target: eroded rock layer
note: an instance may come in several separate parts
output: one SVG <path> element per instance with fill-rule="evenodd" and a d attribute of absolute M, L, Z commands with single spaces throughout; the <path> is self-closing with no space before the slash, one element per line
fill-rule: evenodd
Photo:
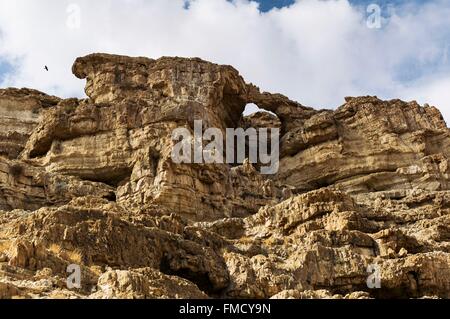
<path fill-rule="evenodd" d="M 0 89 L 0 298 L 393 298 L 450 297 L 450 132 L 436 107 L 398 100 L 382 101 L 375 97 L 346 98 L 346 103 L 336 110 L 313 110 L 278 94 L 262 93 L 253 84 L 247 84 L 234 68 L 210 63 L 199 59 L 163 58 L 157 60 L 100 54 L 94 54 L 75 60 L 72 73 L 86 81 L 86 99 L 62 99 L 29 89 Z M 203 129 L 218 128 L 225 134 L 227 128 L 280 128 L 280 165 L 277 175 L 261 175 L 257 164 L 176 164 L 170 155 L 175 144 L 171 134 L 175 128 L 185 128 L 193 133 L 195 120 L 203 120 Z M 71 287 L 67 282 L 69 265 L 80 266 L 81 287 Z M 244 117 L 242 113 L 249 102 L 271 112 Z"/>

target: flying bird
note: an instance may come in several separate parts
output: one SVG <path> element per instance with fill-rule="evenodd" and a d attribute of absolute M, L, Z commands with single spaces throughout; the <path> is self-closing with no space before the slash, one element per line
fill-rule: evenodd
<path fill-rule="evenodd" d="M 48 67 L 45 65 L 44 69 L 47 71 L 49 71 Z"/>

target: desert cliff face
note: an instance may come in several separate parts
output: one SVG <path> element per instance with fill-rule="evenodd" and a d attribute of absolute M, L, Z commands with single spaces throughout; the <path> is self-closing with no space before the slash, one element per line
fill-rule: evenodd
<path fill-rule="evenodd" d="M 450 132 L 437 108 L 398 100 L 382 101 L 375 97 L 346 98 L 346 103 L 334 111 L 308 108 L 279 94 L 262 93 L 253 84 L 247 84 L 233 67 L 214 64 L 197 59 L 163 58 L 157 60 L 100 54 L 94 54 L 75 60 L 72 73 L 85 80 L 88 99 L 62 99 L 29 89 L 0 89 L 0 298 L 391 298 L 450 297 Z M 173 129 L 183 127 L 193 130 L 193 121 L 202 119 L 204 128 L 277 127 L 281 130 L 279 172 L 274 175 L 263 175 L 248 161 L 242 165 L 214 164 L 175 164 L 171 159 Z M 66 279 L 68 265 L 81 266 L 81 289 L 68 289 Z M 272 112 L 242 117 L 245 106 L 250 103 Z M 377 267 L 381 288 L 370 288 L 368 267 Z"/>

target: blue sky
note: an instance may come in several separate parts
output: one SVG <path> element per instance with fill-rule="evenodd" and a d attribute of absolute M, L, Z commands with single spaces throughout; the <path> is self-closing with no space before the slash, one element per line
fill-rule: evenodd
<path fill-rule="evenodd" d="M 11 71 L 12 68 L 10 64 L 6 61 L 0 61 L 0 82 L 2 81 L 5 74 Z"/>
<path fill-rule="evenodd" d="M 0 87 L 31 87 L 63 97 L 84 96 L 84 82 L 71 75 L 71 66 L 76 57 L 95 52 L 104 52 L 157 58 L 164 55 L 197 56 L 214 62 L 234 65 L 248 82 L 253 82 L 264 90 L 282 93 L 303 104 L 319 108 L 334 108 L 343 103 L 345 96 L 376 95 L 384 99 L 399 98 L 437 105 L 450 124 L 450 0 L 413 1 L 399 0 L 259 0 L 259 12 L 254 2 L 243 0 L 98 0 L 94 1 L 84 0 L 0 0 Z M 373 2 L 381 7 L 380 28 L 369 27 L 368 22 L 371 15 L 365 9 Z M 44 65 L 49 65 L 50 72 L 43 71 Z"/>
<path fill-rule="evenodd" d="M 274 7 L 279 8 L 290 5 L 291 4 L 295 2 L 294 0 L 259 0 L 260 6 L 261 11 L 265 12 L 268 11 Z"/>
<path fill-rule="evenodd" d="M 359 5 L 366 6 L 373 3 L 380 5 L 380 7 L 385 7 L 389 5 L 397 5 L 409 2 L 409 3 L 414 2 L 425 2 L 427 1 L 413 0 L 377 0 L 379 1 L 371 0 L 351 0 L 350 2 L 355 5 Z M 295 0 L 257 0 L 258 4 L 259 2 L 261 11 L 266 12 L 274 8 L 280 8 L 291 5 L 291 4 L 295 3 Z"/>

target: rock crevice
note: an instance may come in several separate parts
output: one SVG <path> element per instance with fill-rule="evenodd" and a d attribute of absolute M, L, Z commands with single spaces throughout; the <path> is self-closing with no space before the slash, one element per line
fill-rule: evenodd
<path fill-rule="evenodd" d="M 398 100 L 383 101 L 375 97 L 347 97 L 344 104 L 335 110 L 314 110 L 279 94 L 268 93 L 245 81 L 233 67 L 214 64 L 197 58 L 136 58 L 104 54 L 93 54 L 77 59 L 72 68 L 76 77 L 86 80 L 86 99 L 62 99 L 29 89 L 1 89 L 0 97 L 0 298 L 56 298 L 393 298 L 450 297 L 450 132 L 437 107 Z M 260 175 L 257 164 L 175 164 L 171 158 L 173 129 L 183 127 L 193 132 L 195 120 L 203 120 L 203 129 L 218 128 L 225 134 L 226 128 L 280 128 L 280 169 L 275 175 Z M 69 289 L 65 281 L 70 263 L 81 266 L 82 289 Z M 377 267 L 381 288 L 372 290 L 367 284 L 369 267 Z M 244 108 L 250 102 L 269 112 L 243 117 Z"/>

